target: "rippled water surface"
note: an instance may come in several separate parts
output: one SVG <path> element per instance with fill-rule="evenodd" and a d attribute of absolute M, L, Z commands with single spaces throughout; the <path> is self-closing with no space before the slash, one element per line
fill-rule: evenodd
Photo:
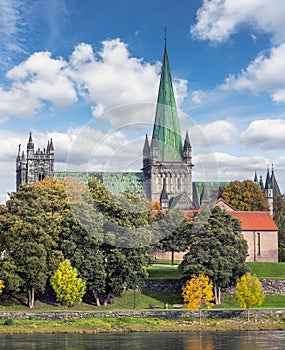
<path fill-rule="evenodd" d="M 82 350 L 89 349 L 112 350 L 116 349 L 121 350 L 127 349 L 154 350 L 158 349 L 163 350 L 212 350 L 217 349 L 236 350 L 285 349 L 285 332 L 245 332 L 221 332 L 167 333 L 139 333 L 117 334 L 71 334 L 49 335 L 12 335 L 0 337 L 0 349 L 7 349 L 11 350 L 18 349 L 39 349 L 52 350 L 57 349 Z"/>

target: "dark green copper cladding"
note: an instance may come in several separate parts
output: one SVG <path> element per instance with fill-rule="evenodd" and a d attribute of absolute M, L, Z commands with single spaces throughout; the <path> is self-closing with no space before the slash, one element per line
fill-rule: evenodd
<path fill-rule="evenodd" d="M 158 151 L 158 161 L 163 162 L 181 162 L 183 154 L 182 147 L 182 141 L 175 99 L 173 89 L 170 69 L 166 46 L 165 44 L 163 62 L 160 83 L 156 111 L 153 133 L 152 138 L 157 139 Z"/>

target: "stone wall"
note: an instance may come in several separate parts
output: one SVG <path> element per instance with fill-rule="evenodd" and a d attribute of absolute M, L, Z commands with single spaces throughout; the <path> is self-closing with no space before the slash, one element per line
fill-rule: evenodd
<path fill-rule="evenodd" d="M 40 313 L 34 312 L 0 312 L 0 318 L 21 319 L 42 319 L 46 320 L 53 319 L 69 319 L 97 317 L 119 317 L 123 316 L 142 317 L 156 317 L 170 319 L 174 319 L 186 317 L 193 318 L 199 318 L 199 311 L 156 310 L 157 311 L 141 311 L 143 312 L 131 311 L 127 312 L 111 311 L 101 312 L 103 311 L 93 312 L 44 312 Z M 229 310 L 225 311 L 217 310 L 202 310 L 202 316 L 208 318 L 230 319 L 235 318 L 247 318 L 247 311 L 241 310 Z M 262 318 L 275 316 L 276 317 L 285 317 L 285 310 L 251 310 L 250 312 L 251 318 Z"/>
<path fill-rule="evenodd" d="M 163 291 L 172 292 L 177 292 L 181 291 L 182 286 L 182 282 L 179 280 L 146 280 L 144 286 L 140 289 L 143 290 Z M 263 288 L 266 294 L 279 295 L 285 295 L 285 280 L 260 279 L 261 283 L 262 281 Z M 234 292 L 234 287 L 229 287 L 231 288 L 227 288 L 223 291 L 228 292 Z"/>

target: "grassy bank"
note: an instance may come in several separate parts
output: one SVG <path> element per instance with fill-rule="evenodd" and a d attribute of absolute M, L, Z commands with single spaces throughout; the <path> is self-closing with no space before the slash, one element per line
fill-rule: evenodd
<path fill-rule="evenodd" d="M 159 306 L 159 309 L 163 309 L 166 302 L 169 309 L 173 309 L 173 304 L 182 304 L 183 300 L 181 294 L 172 292 L 142 291 L 125 291 L 121 297 L 115 297 L 111 299 L 111 303 L 105 307 L 100 307 L 90 304 L 83 303 L 67 309 L 66 307 L 56 303 L 45 303 L 38 300 L 36 301 L 34 309 L 30 309 L 24 305 L 15 303 L 14 300 L 7 300 L 4 302 L 2 296 L 1 299 L 0 312 L 23 312 L 27 313 L 32 312 L 64 312 L 68 310 L 71 311 L 91 311 L 131 311 L 135 310 L 138 311 L 149 310 L 149 304 L 155 304 Z M 285 309 L 285 295 L 267 295 L 262 306 L 258 307 L 258 309 Z M 213 309 L 224 310 L 230 310 L 239 309 L 238 305 L 236 304 L 232 295 L 223 293 L 222 296 L 222 305 L 215 305 Z"/>
<path fill-rule="evenodd" d="M 244 319 L 235 319 L 231 320 L 217 319 L 202 319 L 201 325 L 197 319 L 188 318 L 178 319 L 164 319 L 153 317 L 144 318 L 128 317 L 93 317 L 91 318 L 59 320 L 18 320 L 4 319 L 0 320 L 0 334 L 21 334 L 50 333 L 99 333 L 103 332 L 107 333 L 130 332 L 164 332 L 220 331 L 245 330 L 285 330 L 285 323 L 283 319 L 273 318 L 251 319 L 249 322 Z"/>

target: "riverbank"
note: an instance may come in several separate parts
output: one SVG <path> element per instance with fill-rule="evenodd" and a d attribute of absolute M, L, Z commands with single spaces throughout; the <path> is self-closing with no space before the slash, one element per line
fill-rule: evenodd
<path fill-rule="evenodd" d="M 87 316 L 81 313 L 72 314 L 68 313 L 60 313 L 52 315 L 36 314 L 22 314 L 21 318 L 14 316 L 10 313 L 6 315 L 1 314 L 0 325 L 0 335 L 9 334 L 35 334 L 39 333 L 44 334 L 59 333 L 99 333 L 154 332 L 179 332 L 212 331 L 267 330 L 285 330 L 285 315 L 284 311 L 271 310 L 259 311 L 252 311 L 251 320 L 247 321 L 245 312 L 240 311 L 238 317 L 228 318 L 221 318 L 221 312 L 214 312 L 210 313 L 204 310 L 201 324 L 199 324 L 198 312 L 179 312 L 175 311 L 157 312 L 144 312 L 128 314 L 120 313 L 109 313 L 102 315 L 90 314 Z"/>

